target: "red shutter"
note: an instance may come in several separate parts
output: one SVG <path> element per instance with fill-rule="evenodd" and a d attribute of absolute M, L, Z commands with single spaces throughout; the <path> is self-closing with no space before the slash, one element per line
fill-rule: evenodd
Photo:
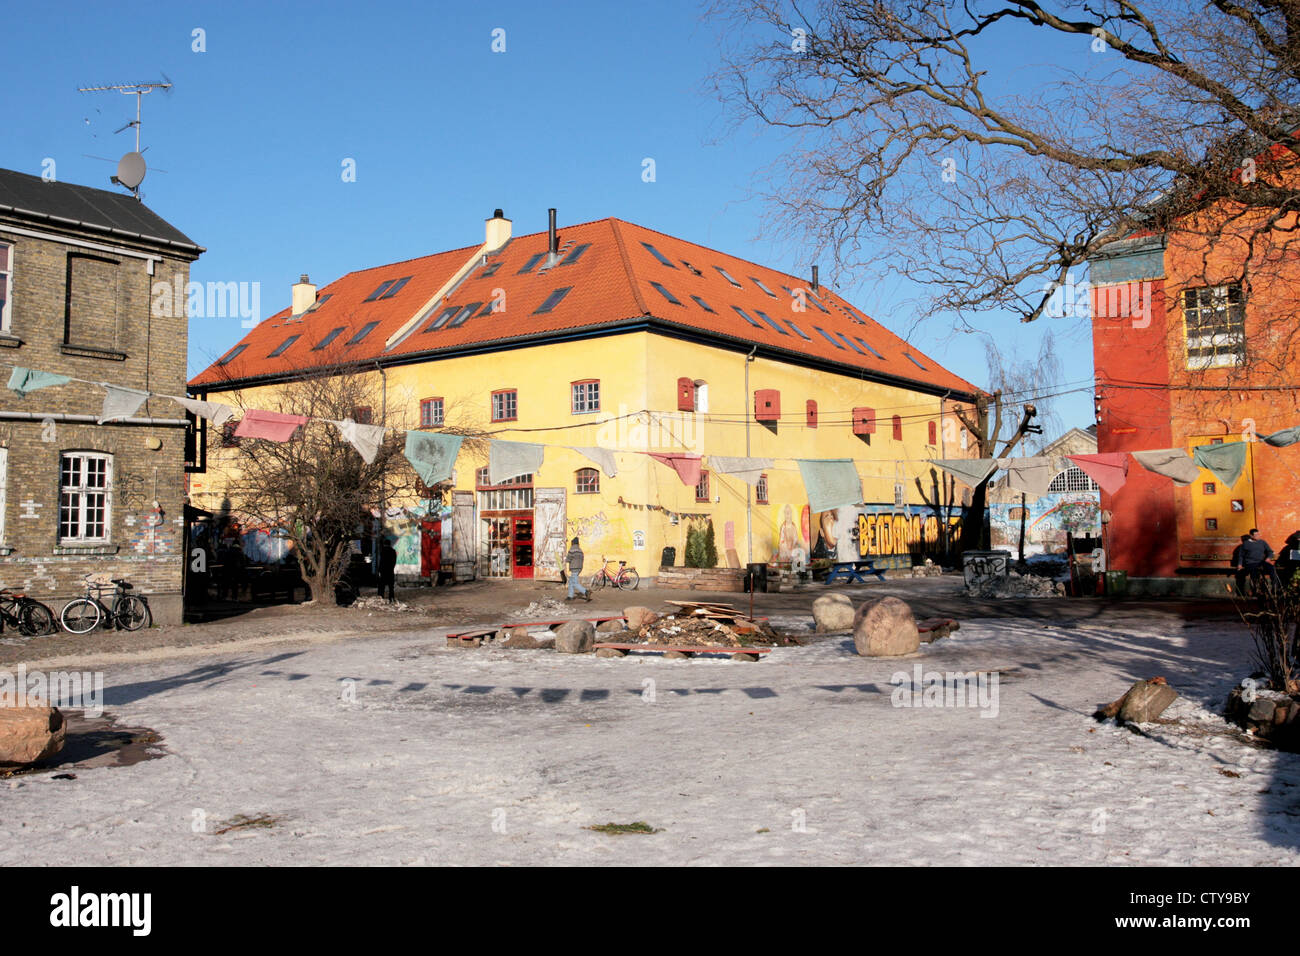
<path fill-rule="evenodd" d="M 901 416 L 895 415 L 892 418 L 893 439 L 900 441 L 903 439 Z"/>
<path fill-rule="evenodd" d="M 866 407 L 858 407 L 853 409 L 853 433 L 857 435 L 867 435 L 874 434 L 876 430 L 875 409 Z"/>
<path fill-rule="evenodd" d="M 778 422 L 780 417 L 780 394 L 778 389 L 761 389 L 754 392 L 755 420 L 762 422 Z"/>
<path fill-rule="evenodd" d="M 680 377 L 677 382 L 677 392 L 678 410 L 685 411 L 694 411 L 694 381 L 686 377 Z"/>
<path fill-rule="evenodd" d="M 931 420 L 928 424 L 928 444 L 933 445 L 937 445 L 937 423 Z"/>
<path fill-rule="evenodd" d="M 807 426 L 810 428 L 816 428 L 818 423 L 818 418 L 817 401 L 809 399 L 806 403 Z"/>

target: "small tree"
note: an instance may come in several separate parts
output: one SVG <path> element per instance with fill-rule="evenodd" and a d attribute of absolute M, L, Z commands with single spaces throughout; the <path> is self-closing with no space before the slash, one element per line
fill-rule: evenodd
<path fill-rule="evenodd" d="M 713 522 L 709 519 L 706 525 L 703 537 L 701 558 L 702 562 L 701 566 L 707 568 L 713 568 L 717 566 L 718 556 Z"/>

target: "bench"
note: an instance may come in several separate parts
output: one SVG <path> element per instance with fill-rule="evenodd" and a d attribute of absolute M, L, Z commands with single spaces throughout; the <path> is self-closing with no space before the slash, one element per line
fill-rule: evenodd
<path fill-rule="evenodd" d="M 856 560 L 858 561 L 834 562 L 828 572 L 824 584 L 831 585 L 842 579 L 848 583 L 867 583 L 863 575 L 875 575 L 880 581 L 885 581 L 885 574 L 883 569 L 876 569 L 874 561 L 870 560 Z"/>
<path fill-rule="evenodd" d="M 457 647 L 480 647 L 485 639 L 492 640 L 498 632 L 504 632 L 508 635 L 518 629 L 538 628 L 545 627 L 553 630 L 557 627 L 575 620 L 585 620 L 595 625 L 613 620 L 624 620 L 623 615 L 612 615 L 599 617 L 549 621 L 533 621 L 517 622 L 447 634 L 447 645 Z"/>
<path fill-rule="evenodd" d="M 772 651 L 770 647 L 685 646 L 681 645 L 661 644 L 609 643 L 599 642 L 594 645 L 597 652 L 605 650 L 613 653 L 597 655 L 604 657 L 625 657 L 631 650 L 641 651 L 662 652 L 668 659 L 688 659 L 697 654 L 729 654 L 732 660 L 754 662 Z"/>
<path fill-rule="evenodd" d="M 929 618 L 917 622 L 917 629 L 922 643 L 929 643 L 947 637 L 954 631 L 959 629 L 960 625 L 956 620 L 945 618 Z"/>

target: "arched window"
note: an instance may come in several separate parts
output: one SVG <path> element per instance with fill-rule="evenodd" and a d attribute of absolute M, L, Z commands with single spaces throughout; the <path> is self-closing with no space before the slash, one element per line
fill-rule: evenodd
<path fill-rule="evenodd" d="M 575 494 L 591 494 L 598 493 L 600 489 L 598 470 L 594 468 L 582 468 L 575 471 Z"/>
<path fill-rule="evenodd" d="M 1072 465 L 1053 479 L 1048 488 L 1048 494 L 1055 493 L 1079 491 L 1098 491 L 1099 487 L 1081 468 Z"/>

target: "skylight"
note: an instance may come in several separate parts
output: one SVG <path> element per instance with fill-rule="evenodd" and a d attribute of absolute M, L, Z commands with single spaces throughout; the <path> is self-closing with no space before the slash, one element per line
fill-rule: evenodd
<path fill-rule="evenodd" d="M 807 296 L 819 310 L 826 314 L 830 314 L 829 312 L 822 304 L 815 294 L 811 291 L 806 291 Z"/>
<path fill-rule="evenodd" d="M 761 310 L 755 310 L 759 316 L 763 320 L 776 331 L 780 334 L 785 335 L 789 334 L 769 316 Z"/>
<path fill-rule="evenodd" d="M 482 310 L 477 317 L 484 317 L 492 314 L 496 303 L 495 301 L 490 301 L 485 304 Z"/>
<path fill-rule="evenodd" d="M 815 330 L 834 346 L 838 349 L 843 350 L 845 347 L 838 342 L 829 334 L 825 330 L 820 327 L 814 326 Z"/>
<path fill-rule="evenodd" d="M 379 299 L 389 288 L 397 280 L 385 280 L 385 281 L 368 296 L 363 301 L 367 302 Z"/>
<path fill-rule="evenodd" d="M 904 352 L 905 356 L 914 364 L 919 368 L 923 370 L 927 370 L 925 366 L 920 363 L 910 352 Z"/>
<path fill-rule="evenodd" d="M 519 271 L 517 274 L 523 274 L 531 272 L 534 268 L 545 256 L 547 252 L 541 252 L 532 256 Z"/>
<path fill-rule="evenodd" d="M 884 357 L 879 353 L 863 339 L 855 336 L 855 340 L 878 358 L 884 360 Z"/>
<path fill-rule="evenodd" d="M 330 294 L 326 294 L 317 299 L 306 311 L 308 313 L 315 311 L 325 304 L 332 297 L 332 293 Z"/>
<path fill-rule="evenodd" d="M 773 292 L 757 278 L 751 276 L 750 278 L 753 283 L 765 293 L 769 296 L 775 298 L 778 296 Z"/>
<path fill-rule="evenodd" d="M 359 343 L 380 323 L 376 322 L 371 322 L 362 327 L 346 344 L 350 346 Z"/>
<path fill-rule="evenodd" d="M 691 297 L 701 308 L 710 313 L 716 314 L 715 310 L 704 300 L 700 296 L 692 295 Z"/>
<path fill-rule="evenodd" d="M 842 333 L 836 332 L 836 337 L 842 341 L 852 349 L 865 356 L 866 353 L 848 337 Z"/>
<path fill-rule="evenodd" d="M 590 247 L 590 243 L 576 246 L 559 264 L 562 265 L 567 265 L 575 263 Z"/>
<path fill-rule="evenodd" d="M 732 308 L 749 324 L 757 328 L 761 328 L 760 324 L 745 312 L 742 308 L 733 305 Z"/>
<path fill-rule="evenodd" d="M 451 318 L 461 310 L 460 306 L 455 305 L 444 308 L 437 318 L 426 327 L 425 331 L 428 332 L 440 329 L 449 322 Z M 432 314 L 432 309 L 429 314 Z"/>
<path fill-rule="evenodd" d="M 714 268 L 732 285 L 737 288 L 741 288 L 741 284 L 728 273 L 723 267 L 715 266 Z"/>
<path fill-rule="evenodd" d="M 502 265 L 502 259 L 487 265 L 479 275 L 480 278 L 492 277 Z"/>
<path fill-rule="evenodd" d="M 409 282 L 412 277 L 408 276 L 399 279 L 390 286 L 380 297 L 382 299 L 390 298 L 394 296 Z"/>
<path fill-rule="evenodd" d="M 810 337 L 799 327 L 791 320 L 785 320 L 787 325 L 797 333 L 802 338 L 807 341 L 811 341 Z"/>
<path fill-rule="evenodd" d="M 448 324 L 449 328 L 457 327 L 463 324 L 481 307 L 482 302 L 474 302 L 474 303 L 464 306 Z"/>
<path fill-rule="evenodd" d="M 327 347 L 338 335 L 344 331 L 344 327 L 337 327 L 330 331 L 312 350 L 321 350 Z"/>
<path fill-rule="evenodd" d="M 277 357 L 286 351 L 300 336 L 298 335 L 293 335 L 288 338 L 267 357 Z"/>
<path fill-rule="evenodd" d="M 241 354 L 247 347 L 245 344 L 240 344 L 233 349 L 218 361 L 217 365 L 226 365 Z"/>
<path fill-rule="evenodd" d="M 553 291 L 541 305 L 537 308 L 533 314 L 541 314 L 551 312 L 564 298 L 567 294 L 571 291 L 572 287 L 562 287 Z"/>
<path fill-rule="evenodd" d="M 643 241 L 641 244 L 664 265 L 673 268 L 677 268 L 674 264 L 650 243 Z"/>
<path fill-rule="evenodd" d="M 676 305 L 682 305 L 681 301 L 676 298 L 672 293 L 659 283 L 652 281 L 650 284 L 669 302 Z"/>

